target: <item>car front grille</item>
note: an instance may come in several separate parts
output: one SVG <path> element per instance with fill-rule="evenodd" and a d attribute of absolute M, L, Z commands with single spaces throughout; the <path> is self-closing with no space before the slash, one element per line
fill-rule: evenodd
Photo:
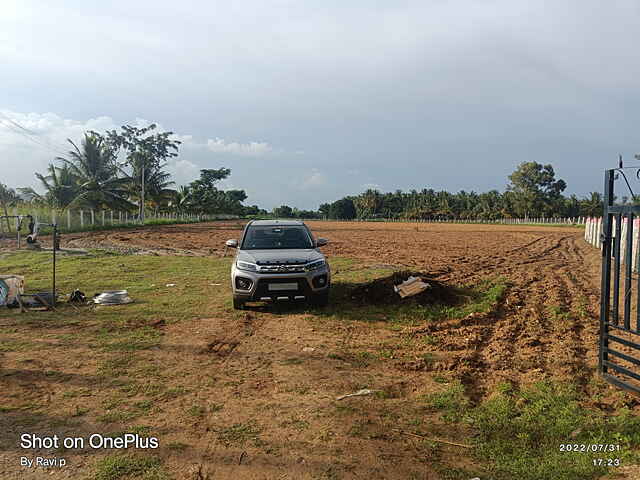
<path fill-rule="evenodd" d="M 276 274 L 280 273 L 284 274 L 295 273 L 305 273 L 305 265 L 292 265 L 278 264 L 276 265 L 260 265 L 258 272 L 261 273 L 269 273 Z"/>

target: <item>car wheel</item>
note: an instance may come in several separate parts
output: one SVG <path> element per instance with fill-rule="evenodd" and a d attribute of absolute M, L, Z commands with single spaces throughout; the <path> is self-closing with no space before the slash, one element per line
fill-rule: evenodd
<path fill-rule="evenodd" d="M 312 299 L 312 301 L 313 305 L 321 307 L 327 306 L 329 302 L 329 289 L 328 289 L 323 292 L 318 294 L 315 294 Z"/>
<path fill-rule="evenodd" d="M 234 297 L 233 300 L 233 306 L 235 310 L 240 310 L 244 309 L 245 302 L 242 300 L 238 298 Z"/>

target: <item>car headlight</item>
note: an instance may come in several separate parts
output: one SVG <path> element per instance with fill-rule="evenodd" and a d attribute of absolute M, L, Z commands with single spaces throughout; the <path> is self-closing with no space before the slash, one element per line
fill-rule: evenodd
<path fill-rule="evenodd" d="M 241 270 L 256 272 L 257 272 L 258 268 L 257 265 L 249 262 L 239 261 L 239 259 L 236 263 L 236 267 Z"/>
<path fill-rule="evenodd" d="M 317 270 L 325 266 L 326 263 L 325 260 L 319 260 L 307 264 L 304 268 L 308 271 L 312 271 Z"/>

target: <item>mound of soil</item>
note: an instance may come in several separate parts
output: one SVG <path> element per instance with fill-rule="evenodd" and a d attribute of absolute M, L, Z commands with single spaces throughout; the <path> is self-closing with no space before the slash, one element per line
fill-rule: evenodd
<path fill-rule="evenodd" d="M 459 303 L 462 299 L 460 292 L 455 288 L 438 281 L 428 278 L 423 272 L 403 271 L 398 271 L 389 276 L 372 281 L 355 287 L 350 293 L 351 299 L 358 303 L 366 304 L 385 305 L 389 305 L 414 302 L 423 305 L 432 304 L 436 304 L 454 305 Z M 410 276 L 422 278 L 420 279 L 430 286 L 422 292 L 410 297 L 402 298 L 394 291 L 394 286 L 398 285 L 407 280 Z"/>

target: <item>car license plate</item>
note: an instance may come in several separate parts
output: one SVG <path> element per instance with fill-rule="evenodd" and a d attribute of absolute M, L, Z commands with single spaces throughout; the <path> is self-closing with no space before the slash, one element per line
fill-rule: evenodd
<path fill-rule="evenodd" d="M 298 284 L 296 283 L 270 283 L 272 284 L 268 284 L 268 290 L 271 291 L 293 291 L 298 290 Z"/>

